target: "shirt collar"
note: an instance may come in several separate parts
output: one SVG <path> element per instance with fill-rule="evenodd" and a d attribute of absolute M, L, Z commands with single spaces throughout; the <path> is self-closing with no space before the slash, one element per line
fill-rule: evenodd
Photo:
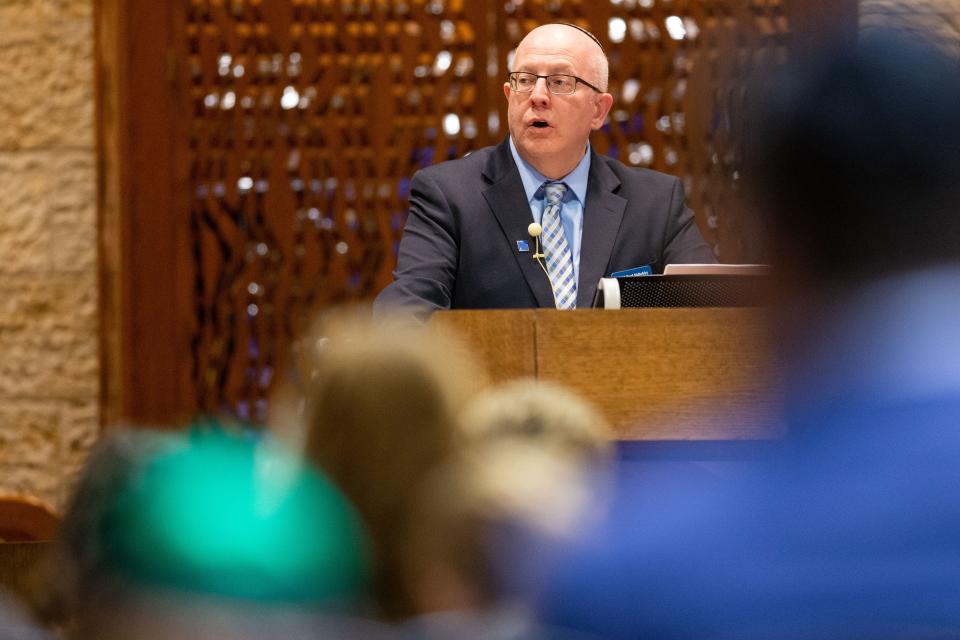
<path fill-rule="evenodd" d="M 586 195 L 591 159 L 590 145 L 588 140 L 586 151 L 578 164 L 570 173 L 558 180 L 566 183 L 568 189 L 567 193 L 572 193 L 584 207 L 586 202 Z M 551 180 L 544 176 L 522 158 L 519 153 L 511 136 L 509 136 L 509 146 L 518 169 L 529 203 L 534 200 L 541 185 Z"/>

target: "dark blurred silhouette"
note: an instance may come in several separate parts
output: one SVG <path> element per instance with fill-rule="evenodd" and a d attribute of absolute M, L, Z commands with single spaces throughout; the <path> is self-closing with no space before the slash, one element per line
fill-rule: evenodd
<path fill-rule="evenodd" d="M 623 479 L 609 519 L 587 531 L 565 557 L 542 600 L 543 619 L 610 638 L 863 638 L 957 637 L 960 628 L 960 402 L 960 64 L 921 42 L 885 31 L 765 79 L 746 170 L 770 231 L 772 260 L 778 268 L 784 297 L 777 323 L 787 370 L 785 419 L 789 434 L 779 451 L 752 466 L 737 483 L 693 487 L 680 476 L 653 491 Z"/>
<path fill-rule="evenodd" d="M 135 479 L 149 461 L 177 443 L 173 434 L 146 429 L 133 430 L 118 428 L 106 432 L 91 451 L 68 503 L 49 562 L 43 566 L 44 581 L 36 587 L 32 604 L 41 619 L 53 626 L 72 627 L 97 597 L 96 586 L 109 574 L 107 552 L 102 539 L 105 517 L 120 495 Z"/>
<path fill-rule="evenodd" d="M 800 63 L 785 71 L 773 71 L 753 82 L 753 125 L 748 134 L 744 172 L 771 231 L 771 260 L 792 289 L 847 288 L 882 276 L 960 259 L 960 219 L 957 212 L 959 133 L 957 129 L 960 62 L 921 42 L 889 31 L 874 33 L 855 45 Z"/>

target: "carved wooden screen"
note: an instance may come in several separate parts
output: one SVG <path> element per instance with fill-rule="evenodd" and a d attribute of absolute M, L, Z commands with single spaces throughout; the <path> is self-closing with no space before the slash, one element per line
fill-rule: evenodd
<path fill-rule="evenodd" d="M 189 210 L 171 213 L 188 218 L 184 250 L 190 273 L 191 375 L 194 408 L 256 420 L 264 418 L 267 392 L 289 344 L 316 310 L 330 304 L 369 299 L 389 281 L 405 216 L 409 179 L 416 169 L 499 141 L 507 134 L 502 86 L 511 52 L 527 30 L 543 22 L 561 21 L 579 24 L 599 36 L 611 60 L 611 91 L 616 99 L 609 123 L 592 139 L 597 150 L 637 166 L 647 166 L 682 176 L 702 230 L 723 260 L 752 257 L 737 214 L 737 150 L 734 144 L 739 82 L 758 57 L 784 57 L 792 18 L 786 0 L 269 0 L 186 0 L 173 28 L 181 127 L 186 140 L 179 182 L 189 191 Z"/>
<path fill-rule="evenodd" d="M 420 166 L 461 155 L 491 141 L 485 122 L 492 101 L 484 61 L 489 41 L 483 2 L 219 2 L 192 0 L 184 36 L 190 99 L 190 237 L 196 271 L 195 300 L 194 378 L 201 410 L 227 410 L 243 418 L 261 419 L 277 360 L 313 311 L 325 305 L 369 298 L 389 281 L 405 213 L 409 177 Z"/>

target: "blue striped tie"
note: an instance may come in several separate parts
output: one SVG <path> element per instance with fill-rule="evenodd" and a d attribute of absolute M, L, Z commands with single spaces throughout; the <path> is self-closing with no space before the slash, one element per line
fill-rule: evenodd
<path fill-rule="evenodd" d="M 560 309 L 574 309 L 576 305 L 576 285 L 572 257 L 560 218 L 561 201 L 567 188 L 564 183 L 549 182 L 544 184 L 546 192 L 545 203 L 541 221 L 543 251 L 546 257 L 547 272 L 553 289 L 556 307 Z"/>

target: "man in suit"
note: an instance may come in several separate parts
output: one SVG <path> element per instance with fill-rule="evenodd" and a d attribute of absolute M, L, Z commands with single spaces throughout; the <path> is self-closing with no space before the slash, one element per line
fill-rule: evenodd
<path fill-rule="evenodd" d="M 448 308 L 589 307 L 600 278 L 615 272 L 649 266 L 656 273 L 669 263 L 715 261 L 684 201 L 684 191 L 678 179 L 654 171 L 630 168 L 615 160 L 597 155 L 589 146 L 589 134 L 603 125 L 614 99 L 607 91 L 608 63 L 600 44 L 590 33 L 568 24 L 547 24 L 531 31 L 518 46 L 509 78 L 502 86 L 507 100 L 510 135 L 503 143 L 420 171 L 412 179 L 409 213 L 400 247 L 395 279 L 377 298 L 376 307 L 408 307 L 427 312 Z M 543 231 L 537 239 L 530 235 L 530 223 L 538 223 Z"/>

